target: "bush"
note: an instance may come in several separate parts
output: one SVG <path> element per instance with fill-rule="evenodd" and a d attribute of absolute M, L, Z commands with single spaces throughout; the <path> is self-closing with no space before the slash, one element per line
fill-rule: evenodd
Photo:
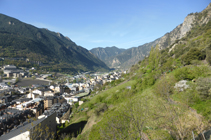
<path fill-rule="evenodd" d="M 175 77 L 178 81 L 183 80 L 192 80 L 196 78 L 202 77 L 206 77 L 208 75 L 210 70 L 209 67 L 205 66 L 199 66 L 201 67 L 195 66 L 185 66 L 187 67 L 183 67 L 176 70 L 175 71 L 174 75 Z"/>
<path fill-rule="evenodd" d="M 175 77 L 178 81 L 183 80 L 191 80 L 197 77 L 195 76 L 198 76 L 198 73 L 195 72 L 194 74 L 194 69 L 189 67 L 183 67 L 175 71 L 174 75 Z"/>
<path fill-rule="evenodd" d="M 197 83 L 196 91 L 197 89 L 198 93 L 203 100 L 210 99 L 211 99 L 211 83 L 210 85 L 211 81 L 211 78 L 200 78 L 198 79 L 196 85 Z"/>
<path fill-rule="evenodd" d="M 142 84 L 142 89 L 144 89 L 150 86 L 154 85 L 155 81 L 154 75 L 152 73 L 148 75 L 143 79 L 141 86 Z"/>
<path fill-rule="evenodd" d="M 89 109 L 93 109 L 94 108 L 94 104 L 93 103 L 89 103 L 88 106 Z"/>
<path fill-rule="evenodd" d="M 99 95 L 99 96 L 96 97 L 96 103 L 102 102 L 103 101 L 103 97 Z"/>
<path fill-rule="evenodd" d="M 106 104 L 105 103 L 101 103 L 94 111 L 95 115 L 98 116 L 99 116 L 101 112 L 105 112 L 108 108 Z"/>
<path fill-rule="evenodd" d="M 175 80 L 174 76 L 169 75 L 169 76 L 162 77 L 155 85 L 155 87 L 154 92 L 160 96 L 161 96 L 165 98 L 169 98 L 169 96 L 173 93 L 174 85 L 176 81 L 176 78 Z"/>
<path fill-rule="evenodd" d="M 182 62 L 183 60 L 184 64 L 188 65 L 192 63 L 190 62 L 193 60 L 202 60 L 203 58 L 203 54 L 202 56 L 201 50 L 200 52 L 198 48 L 191 48 L 188 52 L 188 53 L 182 56 Z"/>

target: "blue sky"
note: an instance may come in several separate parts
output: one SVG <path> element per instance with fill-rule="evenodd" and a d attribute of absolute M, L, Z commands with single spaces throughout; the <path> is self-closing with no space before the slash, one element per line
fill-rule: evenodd
<path fill-rule="evenodd" d="M 121 48 L 126 48 L 135 47 L 154 40 L 173 30 L 176 26 L 182 23 L 184 19 L 189 13 L 196 12 L 200 12 L 207 7 L 211 0 L 0 0 L 0 13 L 16 18 L 22 21 L 33 25 L 40 28 L 47 28 L 52 31 L 59 32 L 68 37 L 77 44 L 87 49 L 98 47 L 106 47 L 115 46 Z"/>

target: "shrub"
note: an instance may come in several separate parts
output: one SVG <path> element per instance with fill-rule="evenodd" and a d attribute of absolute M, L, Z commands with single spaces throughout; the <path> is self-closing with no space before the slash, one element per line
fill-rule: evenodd
<path fill-rule="evenodd" d="M 105 112 L 108 108 L 106 104 L 105 103 L 101 103 L 94 111 L 95 115 L 98 116 L 99 116 L 101 112 Z"/>
<path fill-rule="evenodd" d="M 94 108 L 94 104 L 93 103 L 89 103 L 88 106 L 89 109 L 93 109 Z"/>
<path fill-rule="evenodd" d="M 183 80 L 191 80 L 201 75 L 202 74 L 198 73 L 198 71 L 199 67 L 198 69 L 195 65 L 195 67 L 183 67 L 179 69 L 176 70 L 174 74 L 175 77 L 178 81 Z"/>
<path fill-rule="evenodd" d="M 103 97 L 101 96 L 97 96 L 96 99 L 97 104 L 98 103 L 103 101 Z"/>
<path fill-rule="evenodd" d="M 183 60 L 184 64 L 188 65 L 192 63 L 190 62 L 193 60 L 202 60 L 203 58 L 203 54 L 202 56 L 201 50 L 200 52 L 198 48 L 191 48 L 188 52 L 188 53 L 182 56 L 182 62 Z"/>
<path fill-rule="evenodd" d="M 176 81 L 176 78 L 175 80 L 174 76 L 169 75 L 167 78 L 167 76 L 163 77 L 156 83 L 155 87 L 154 92 L 160 96 L 164 97 L 165 98 L 169 98 L 169 97 L 172 93 L 174 85 Z"/>
<path fill-rule="evenodd" d="M 154 75 L 152 73 L 148 75 L 142 80 L 142 84 L 140 85 L 142 85 L 142 89 L 144 89 L 150 86 L 154 85 L 155 81 Z"/>
<path fill-rule="evenodd" d="M 199 78 L 197 81 L 197 85 L 196 89 L 198 92 L 198 93 L 202 99 L 207 100 L 205 99 L 210 99 L 211 97 L 211 83 L 210 85 L 211 81 L 211 78 Z"/>

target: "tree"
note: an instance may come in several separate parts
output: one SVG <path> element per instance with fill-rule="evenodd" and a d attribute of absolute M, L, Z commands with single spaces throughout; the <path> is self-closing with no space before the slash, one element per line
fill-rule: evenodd
<path fill-rule="evenodd" d="M 200 95 L 202 100 L 206 100 L 211 98 L 211 83 L 210 85 L 211 81 L 211 78 L 199 78 L 196 83 L 197 85 L 196 90 L 197 90 L 199 95 Z"/>
<path fill-rule="evenodd" d="M 206 49 L 206 60 L 209 64 L 210 66 L 211 64 L 211 45 L 210 47 Z"/>
<path fill-rule="evenodd" d="M 175 139 L 180 140 L 188 139 L 192 138 L 192 131 L 196 132 L 198 134 L 202 132 L 207 126 L 208 122 L 205 121 L 201 116 L 194 112 L 189 109 L 188 106 L 182 105 L 176 103 L 172 104 L 169 100 L 167 103 L 162 103 L 163 109 L 162 113 L 163 112 L 167 112 L 165 118 L 165 122 L 161 123 L 160 126 L 160 127 L 167 128 L 168 130 Z"/>
<path fill-rule="evenodd" d="M 159 80 L 155 86 L 155 93 L 163 97 L 164 99 L 169 100 L 170 98 L 170 96 L 172 92 L 174 84 L 176 81 L 176 80 L 173 76 L 170 75 L 167 77 L 168 76 L 164 76 Z"/>
<path fill-rule="evenodd" d="M 151 50 L 149 56 L 149 66 L 152 70 L 158 67 L 160 63 L 161 54 L 160 53 L 159 47 L 157 44 L 155 48 L 154 49 L 152 45 Z"/>

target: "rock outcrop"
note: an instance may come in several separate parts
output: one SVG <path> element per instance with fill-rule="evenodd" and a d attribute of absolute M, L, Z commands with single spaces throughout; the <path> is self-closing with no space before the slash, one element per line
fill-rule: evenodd
<path fill-rule="evenodd" d="M 200 26 L 204 24 L 207 24 L 211 19 L 211 2 L 202 12 L 198 13 L 192 13 L 190 14 L 185 18 L 183 23 L 179 25 L 174 29 L 171 32 L 167 33 L 163 36 L 149 43 L 136 47 L 131 48 L 126 50 L 120 54 L 111 57 L 106 60 L 102 60 L 110 67 L 115 67 L 128 68 L 135 64 L 139 61 L 143 59 L 144 59 L 145 56 L 149 56 L 148 55 L 152 46 L 154 47 L 157 45 L 159 45 L 159 50 L 164 49 L 173 45 L 174 46 L 169 49 L 171 50 L 173 49 L 175 45 L 172 44 L 176 42 L 175 41 L 180 39 L 186 36 L 186 35 L 195 25 L 199 25 Z M 100 55 L 101 54 L 98 54 L 98 58 Z"/>

